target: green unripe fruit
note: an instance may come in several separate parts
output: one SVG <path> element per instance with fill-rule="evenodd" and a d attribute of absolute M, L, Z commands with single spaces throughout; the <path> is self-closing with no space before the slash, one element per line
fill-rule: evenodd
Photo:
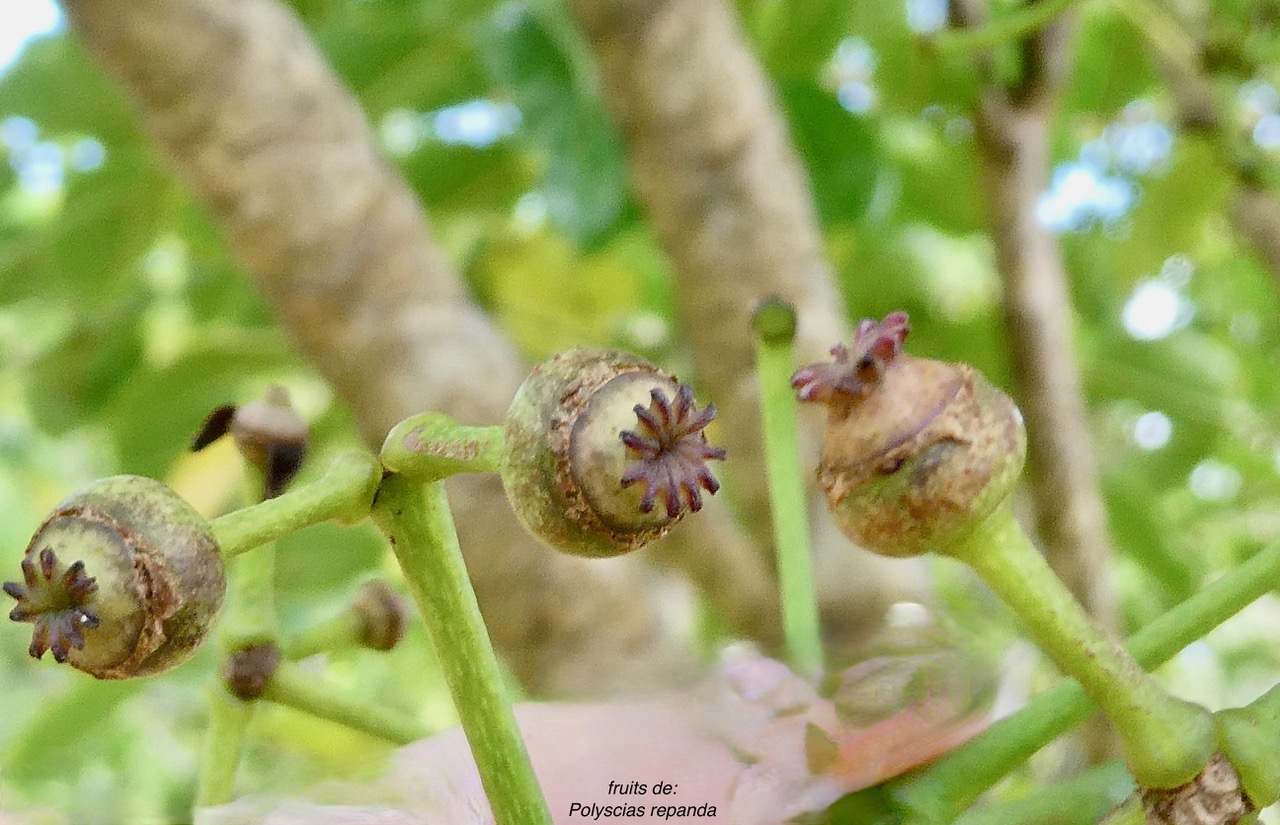
<path fill-rule="evenodd" d="M 506 417 L 501 472 L 507 495 L 523 526 L 549 546 L 578 556 L 605 557 L 628 553 L 663 535 L 687 511 L 702 508 L 701 489 L 714 493 L 720 487 L 705 464 L 708 458 L 723 458 L 723 450 L 708 445 L 702 431 L 715 415 L 714 404 L 699 412 L 693 403 L 691 390 L 643 359 L 623 352 L 576 348 L 538 366 L 517 392 Z"/>
<path fill-rule="evenodd" d="M 103 680 L 152 675 L 170 669 L 190 657 L 211 628 L 225 592 L 224 568 L 219 548 L 203 518 L 177 494 L 158 481 L 136 476 L 116 476 L 92 482 L 61 503 L 35 533 L 22 559 L 23 583 L 7 582 L 3 589 L 18 601 L 9 618 L 34 624 L 30 653 L 38 659 L 48 649 L 57 659 Z"/>

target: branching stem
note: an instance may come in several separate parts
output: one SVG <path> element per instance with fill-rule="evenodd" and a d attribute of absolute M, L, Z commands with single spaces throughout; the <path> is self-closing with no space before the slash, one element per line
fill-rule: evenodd
<path fill-rule="evenodd" d="M 1006 502 L 965 540 L 945 552 L 968 564 L 1014 610 L 1042 650 L 1069 675 L 1076 679 L 1107 716 L 1119 735 L 1126 763 L 1140 786 L 1150 788 L 1172 788 L 1191 780 L 1202 770 L 1217 746 L 1211 715 L 1205 708 L 1174 697 L 1115 641 L 1100 631 L 1025 535 Z"/>
<path fill-rule="evenodd" d="M 979 797 L 1044 746 L 1088 717 L 1093 706 L 1077 682 L 1064 682 L 1032 700 L 1024 709 L 991 725 L 985 732 L 926 768 L 887 784 L 887 792 L 921 823 L 951 823 Z M 1280 575 L 1280 542 L 1275 542 L 1148 625 L 1130 639 L 1127 648 L 1141 666 L 1150 670 L 1166 662 L 1187 645 L 1202 637 L 1258 598 L 1272 590 Z"/>
<path fill-rule="evenodd" d="M 233 512 L 213 520 L 210 525 L 225 558 L 229 559 L 310 525 L 334 519 L 349 523 L 357 522 L 367 517 L 382 474 L 381 465 L 367 453 L 353 451 L 339 456 L 321 477 L 309 483 L 297 486 L 280 496 Z"/>

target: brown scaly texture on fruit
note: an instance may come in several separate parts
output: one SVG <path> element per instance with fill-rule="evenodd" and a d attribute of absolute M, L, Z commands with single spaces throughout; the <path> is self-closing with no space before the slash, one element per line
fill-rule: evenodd
<path fill-rule="evenodd" d="M 714 404 L 699 412 L 688 387 L 641 358 L 622 352 L 581 348 L 564 353 L 537 367 L 517 392 L 506 418 L 502 476 L 508 498 L 525 528 L 552 548 L 582 556 L 605 557 L 630 552 L 661 536 L 688 511 L 702 508 L 701 489 L 713 493 L 720 488 L 705 462 L 724 457 L 724 450 L 708 445 L 703 430 L 715 415 Z"/>
<path fill-rule="evenodd" d="M 9 618 L 34 624 L 30 654 L 39 659 L 47 649 L 57 659 L 101 679 L 122 679 L 159 673 L 186 661 L 205 637 L 223 600 L 225 588 L 223 564 L 218 547 L 204 520 L 179 496 L 161 483 L 139 476 L 117 476 L 95 481 L 66 499 L 43 523 L 27 546 L 22 564 L 23 583 L 5 582 L 4 590 L 18 601 Z"/>
<path fill-rule="evenodd" d="M 797 372 L 792 381 L 800 400 L 827 404 L 829 413 L 818 477 L 838 526 L 856 543 L 886 556 L 910 556 L 945 548 L 990 514 L 1015 485 L 1025 457 L 1025 435 L 1021 415 L 1012 401 L 970 366 L 915 358 L 901 353 L 909 328 L 906 314 L 899 311 L 878 322 L 863 320 L 851 349 L 839 345 L 831 350 L 836 362 L 811 366 Z"/>

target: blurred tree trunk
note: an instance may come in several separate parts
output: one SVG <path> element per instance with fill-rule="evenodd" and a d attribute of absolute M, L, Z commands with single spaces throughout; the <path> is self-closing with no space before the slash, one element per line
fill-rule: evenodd
<path fill-rule="evenodd" d="M 1035 514 L 1035 526 L 1051 566 L 1103 626 L 1115 628 L 1115 602 L 1108 578 L 1112 548 L 1075 355 L 1068 278 L 1058 240 L 1036 219 L 1036 202 L 1048 186 L 1051 169 L 1051 134 L 1069 52 L 1070 20 L 1060 17 L 1021 42 L 1022 78 L 1010 88 L 992 80 L 982 95 L 975 121 L 998 266 L 1003 283 L 1003 306 L 1016 394 L 1028 422 L 1028 478 Z M 956 5 L 957 21 L 966 26 L 980 25 L 986 11 L 973 2 Z"/>
<path fill-rule="evenodd" d="M 626 142 L 632 179 L 674 268 L 682 326 L 694 349 L 698 381 L 720 408 L 719 432 L 727 445 L 733 466 L 752 470 L 729 477 L 737 508 L 760 547 L 772 546 L 766 480 L 763 473 L 763 449 L 750 322 L 751 313 L 760 299 L 777 295 L 795 304 L 800 318 L 796 350 L 803 364 L 827 358 L 827 349 L 852 337 L 823 241 L 807 175 L 791 142 L 775 91 L 750 48 L 733 7 L 727 0 L 571 0 L 569 5 L 596 56 L 604 101 Z M 922 577 L 919 565 L 855 552 L 830 524 L 824 506 L 815 500 L 821 597 L 831 637 L 849 642 L 875 627 L 892 601 L 920 597 Z M 806 412 L 807 460 L 816 461 L 819 420 Z"/>
<path fill-rule="evenodd" d="M 297 19 L 277 0 L 64 0 L 67 18 L 89 49 L 137 102 L 151 138 L 169 154 L 181 176 L 207 204 L 292 338 L 354 411 L 367 444 L 377 446 L 395 422 L 417 410 L 437 409 L 469 423 L 499 421 L 527 369 L 509 341 L 469 299 L 460 278 L 430 238 L 425 214 L 406 184 L 382 156 L 357 101 L 335 77 Z M 651 572 L 638 559 L 593 563 L 553 553 L 535 544 L 511 516 L 496 477 L 465 477 L 451 482 L 451 496 L 476 590 L 495 642 L 525 685 L 537 692 L 583 696 L 662 685 L 692 669 L 694 659 L 653 598 Z M 705 543 L 694 574 L 714 585 L 730 619 L 766 635 L 777 622 L 769 611 L 771 589 L 759 562 L 734 541 L 722 522 L 685 529 L 686 538 Z"/>

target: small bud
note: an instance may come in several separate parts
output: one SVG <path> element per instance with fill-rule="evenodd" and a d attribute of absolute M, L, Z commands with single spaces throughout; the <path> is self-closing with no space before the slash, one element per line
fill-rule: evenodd
<path fill-rule="evenodd" d="M 791 381 L 799 400 L 827 404 L 829 411 L 819 476 L 837 525 L 857 544 L 887 556 L 912 556 L 932 549 L 942 551 L 988 516 L 1015 486 L 1025 455 L 1025 435 L 1021 414 L 1011 400 L 972 367 L 914 358 L 901 352 L 909 328 L 906 313 L 895 312 L 879 323 L 866 319 L 859 325 L 852 349 L 839 345 L 832 349 L 834 363 L 812 365 L 796 372 Z"/>
<path fill-rule="evenodd" d="M 364 646 L 379 651 L 388 651 L 394 648 L 403 637 L 408 619 L 408 609 L 402 596 L 381 579 L 374 579 L 363 583 L 352 600 L 352 609 L 361 621 L 361 641 Z"/>
<path fill-rule="evenodd" d="M 708 444 L 703 430 L 716 415 L 714 403 L 699 411 L 693 400 L 692 390 L 637 356 L 615 351 L 578 349 L 559 355 L 536 368 L 517 393 L 507 414 L 501 472 L 508 497 L 524 526 L 551 547 L 577 555 L 604 557 L 630 552 L 661 536 L 688 511 L 702 508 L 702 489 L 713 494 L 720 488 L 706 461 L 724 458 L 724 450 Z"/>
<path fill-rule="evenodd" d="M 273 384 L 267 390 L 263 398 L 240 407 L 228 405 L 217 408 L 208 417 L 192 443 L 192 451 L 198 451 L 227 433 L 231 434 L 245 459 L 263 472 L 265 479 L 264 499 L 273 498 L 281 493 L 300 470 L 307 454 L 309 435 L 308 425 L 293 407 L 287 389 Z"/>
<path fill-rule="evenodd" d="M 42 524 L 27 547 L 22 563 L 23 582 L 6 582 L 2 589 L 18 602 L 9 615 L 12 620 L 34 624 L 30 654 L 38 659 L 49 650 L 55 659 L 103 679 L 121 679 L 154 674 L 176 666 L 188 658 L 205 637 L 223 600 L 225 585 L 222 557 L 205 521 L 179 496 L 158 481 L 136 476 L 115 476 L 91 483 L 64 501 Z"/>
<path fill-rule="evenodd" d="M 264 643 L 247 647 L 230 655 L 224 663 L 222 670 L 223 681 L 228 691 L 234 696 L 244 701 L 251 701 L 261 697 L 283 658 L 279 647 L 273 643 Z"/>

